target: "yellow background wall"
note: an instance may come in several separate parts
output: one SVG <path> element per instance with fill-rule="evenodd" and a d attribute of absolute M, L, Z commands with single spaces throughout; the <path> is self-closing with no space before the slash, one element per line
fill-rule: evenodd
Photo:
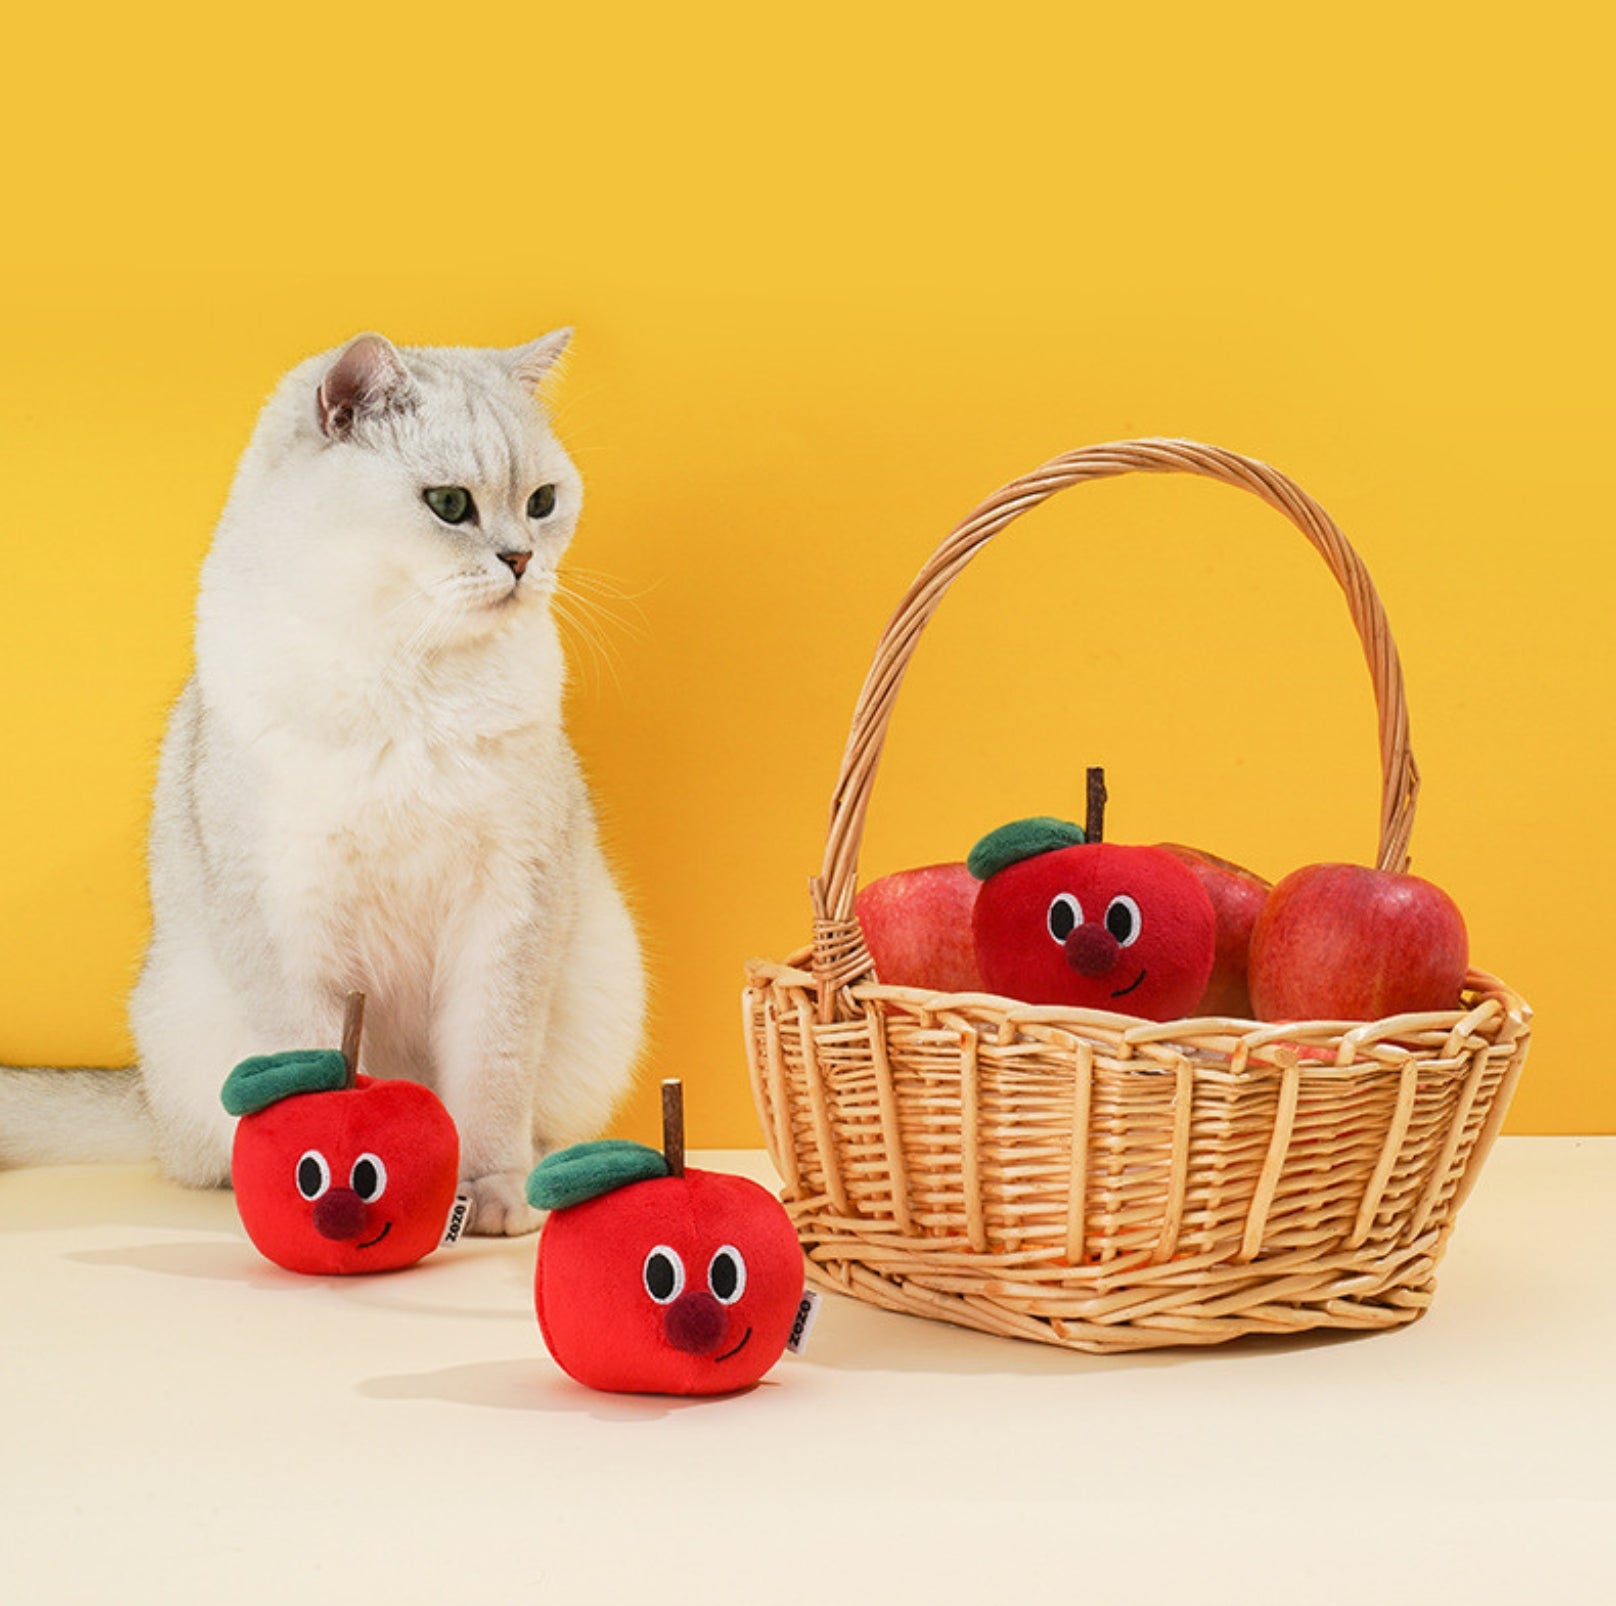
<path fill-rule="evenodd" d="M 14 28 L 0 121 L 7 157 L 0 362 L 4 580 L 0 609 L 0 1060 L 117 1063 L 131 1053 L 122 1012 L 146 930 L 141 835 L 164 708 L 186 673 L 195 572 L 260 399 L 298 357 L 371 327 L 405 343 L 512 344 L 569 321 L 579 332 L 557 419 L 590 484 L 575 562 L 608 586 L 597 651 L 575 633 L 574 727 L 644 925 L 656 985 L 656 1050 L 620 1131 L 650 1136 L 655 1075 L 684 1074 L 695 1143 L 756 1143 L 738 1027 L 741 962 L 803 942 L 828 797 L 854 696 L 884 617 L 929 549 L 985 492 L 1065 447 L 1138 434 L 1192 435 L 1267 458 L 1330 508 L 1370 563 L 1402 646 L 1424 782 L 1414 862 L 1466 908 L 1476 956 L 1537 1006 L 1539 1038 L 1510 1123 L 1514 1131 L 1616 1130 L 1616 1062 L 1599 1057 L 1611 956 L 1611 405 L 1609 27 L 1592 6 L 1549 1 L 1504 24 L 1476 6 L 1071 6 L 324 4 L 36 8 Z M 1342 606 L 1318 560 L 1277 516 L 1237 493 L 1198 482 L 1129 481 L 1079 489 L 1017 526 L 955 590 L 916 660 L 876 795 L 865 873 L 962 855 L 980 832 L 1020 813 L 1079 811 L 1083 766 L 1107 765 L 1116 838 L 1189 840 L 1277 876 L 1302 861 L 1373 854 L 1377 768 L 1368 682 Z"/>

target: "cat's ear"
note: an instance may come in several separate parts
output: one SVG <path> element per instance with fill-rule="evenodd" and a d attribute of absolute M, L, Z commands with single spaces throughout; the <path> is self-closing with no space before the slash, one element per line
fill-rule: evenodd
<path fill-rule="evenodd" d="M 322 380 L 318 393 L 318 414 L 321 430 L 331 440 L 347 439 L 358 419 L 402 399 L 412 386 L 398 351 L 382 335 L 366 334 L 356 338 L 344 348 Z"/>
<path fill-rule="evenodd" d="M 505 356 L 513 376 L 518 382 L 530 388 L 536 388 L 543 378 L 553 370 L 570 343 L 573 331 L 569 327 L 556 330 L 536 340 L 507 351 Z"/>

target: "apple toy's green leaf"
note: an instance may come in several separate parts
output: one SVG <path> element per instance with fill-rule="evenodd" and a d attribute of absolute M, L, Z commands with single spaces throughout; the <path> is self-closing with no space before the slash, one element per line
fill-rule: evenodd
<path fill-rule="evenodd" d="M 530 1173 L 526 1187 L 526 1199 L 536 1209 L 549 1210 L 563 1209 L 637 1182 L 667 1177 L 670 1173 L 664 1154 L 650 1147 L 625 1140 L 608 1139 L 578 1144 L 545 1157 Z"/>
<path fill-rule="evenodd" d="M 1051 851 L 1085 843 L 1085 831 L 1075 824 L 1052 817 L 1032 817 L 1007 824 L 983 837 L 972 849 L 967 860 L 967 868 L 976 879 L 984 881 L 1011 864 Z"/>
<path fill-rule="evenodd" d="M 225 1081 L 220 1098 L 228 1113 L 235 1116 L 251 1115 L 291 1095 L 343 1089 L 348 1082 L 346 1062 L 340 1050 L 304 1050 L 252 1057 L 238 1064 Z"/>

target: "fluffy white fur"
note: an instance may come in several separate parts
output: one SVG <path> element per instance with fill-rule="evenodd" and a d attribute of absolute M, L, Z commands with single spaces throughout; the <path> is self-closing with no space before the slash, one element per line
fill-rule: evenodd
<path fill-rule="evenodd" d="M 566 344 L 564 332 L 515 351 L 396 349 L 373 335 L 296 367 L 266 406 L 242 462 L 201 575 L 194 675 L 175 707 L 162 751 L 149 847 L 154 933 L 131 1008 L 146 1109 L 159 1160 L 170 1177 L 201 1187 L 227 1182 L 232 1124 L 218 1101 L 224 1075 L 248 1054 L 337 1042 L 345 992 L 367 992 L 365 1070 L 433 1085 L 456 1120 L 479 1232 L 522 1232 L 537 1224 L 522 1187 L 536 1156 L 599 1132 L 630 1077 L 643 1023 L 643 983 L 635 932 L 601 853 L 587 791 L 562 726 L 563 656 L 549 605 L 581 505 L 580 477 L 548 426 L 532 390 Z M 0 1075 L 0 1155 L 10 1162 L 123 1156 L 138 1148 L 128 1082 L 115 1073 Z M 425 488 L 463 486 L 475 499 L 476 522 L 448 525 L 426 505 Z M 529 496 L 553 484 L 554 511 L 530 518 Z"/>

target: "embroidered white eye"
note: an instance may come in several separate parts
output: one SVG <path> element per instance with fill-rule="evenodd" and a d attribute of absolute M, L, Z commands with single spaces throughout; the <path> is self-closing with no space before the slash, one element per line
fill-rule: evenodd
<path fill-rule="evenodd" d="M 1052 901 L 1047 912 L 1047 923 L 1050 934 L 1055 941 L 1063 944 L 1075 929 L 1084 922 L 1083 911 L 1077 898 L 1069 893 L 1060 893 Z"/>
<path fill-rule="evenodd" d="M 321 1151 L 310 1149 L 300 1157 L 296 1171 L 296 1181 L 299 1193 L 307 1200 L 312 1201 L 323 1195 L 329 1188 L 331 1181 L 330 1166 Z"/>
<path fill-rule="evenodd" d="M 734 1246 L 726 1244 L 714 1253 L 708 1269 L 708 1284 L 713 1295 L 721 1304 L 731 1305 L 737 1302 L 745 1291 L 747 1277 L 744 1258 Z"/>
<path fill-rule="evenodd" d="M 1105 926 L 1121 947 L 1128 947 L 1138 940 L 1142 929 L 1142 917 L 1136 901 L 1128 895 L 1118 895 L 1112 900 L 1107 909 L 1105 919 Z"/>
<path fill-rule="evenodd" d="M 385 1166 L 380 1157 L 372 1153 L 364 1153 L 355 1161 L 351 1171 L 350 1186 L 361 1199 L 368 1203 L 380 1197 L 386 1188 L 387 1174 Z"/>
<path fill-rule="evenodd" d="M 652 1300 L 659 1304 L 669 1304 L 682 1292 L 685 1285 L 685 1268 L 677 1252 L 668 1246 L 658 1245 L 650 1251 L 644 1264 L 642 1275 L 645 1288 Z"/>

